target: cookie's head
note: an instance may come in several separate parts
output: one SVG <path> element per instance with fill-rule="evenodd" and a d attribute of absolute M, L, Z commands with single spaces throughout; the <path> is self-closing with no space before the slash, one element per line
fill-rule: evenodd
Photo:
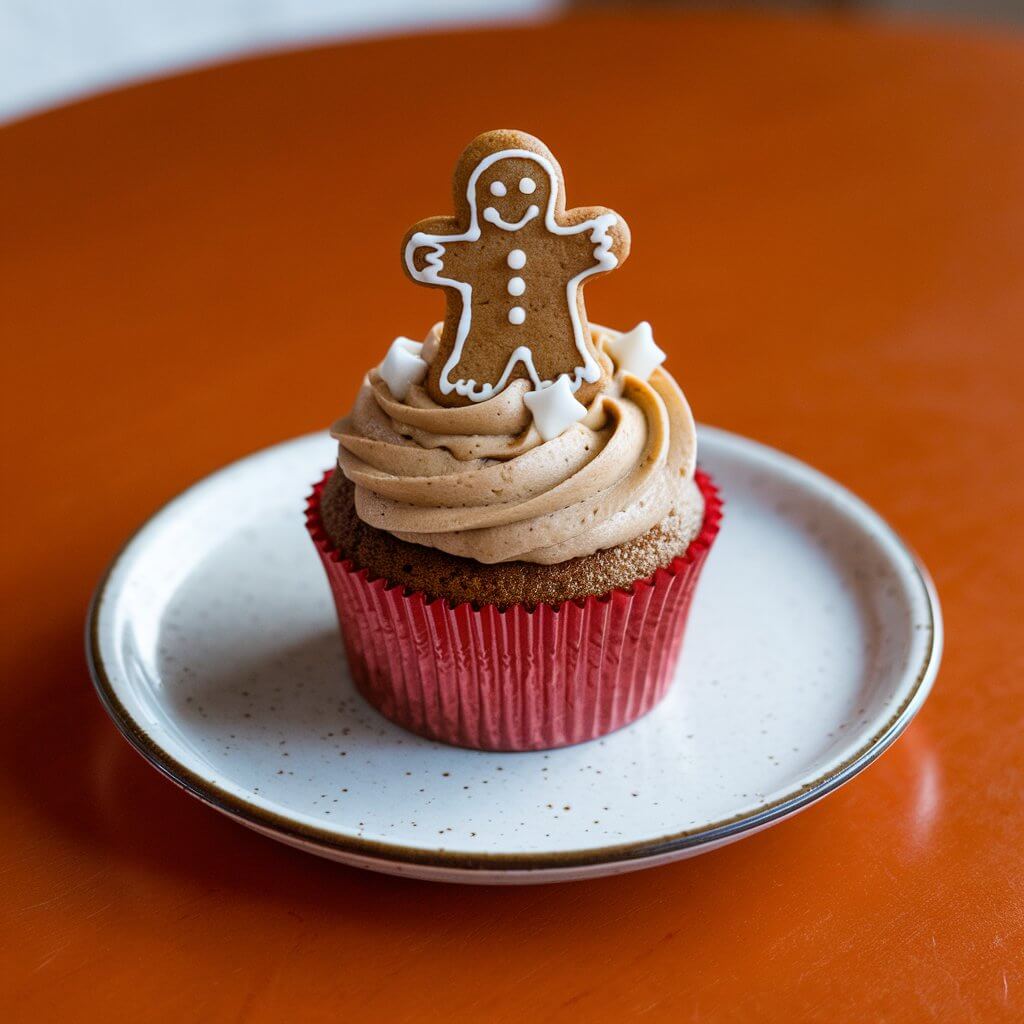
<path fill-rule="evenodd" d="M 514 232 L 538 218 L 544 219 L 550 213 L 556 215 L 565 210 L 561 171 L 553 156 L 540 140 L 523 132 L 500 129 L 479 135 L 461 155 L 455 178 L 455 203 L 464 227 L 468 228 L 474 219 L 481 230 L 495 229 Z"/>
<path fill-rule="evenodd" d="M 533 158 L 517 155 L 526 151 L 506 151 L 493 154 L 493 162 L 481 162 L 480 172 L 475 183 L 474 196 L 481 229 L 490 224 L 502 230 L 514 232 L 538 217 L 543 218 L 558 187 L 557 181 L 553 180 L 554 169 L 540 158 Z"/>

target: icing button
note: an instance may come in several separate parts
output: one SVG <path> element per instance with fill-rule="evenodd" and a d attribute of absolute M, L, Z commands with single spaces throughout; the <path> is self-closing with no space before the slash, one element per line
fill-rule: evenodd
<path fill-rule="evenodd" d="M 517 296 L 524 294 L 526 287 L 524 279 L 521 277 L 516 276 L 511 278 L 508 282 L 507 289 L 510 295 Z"/>
<path fill-rule="evenodd" d="M 511 324 L 516 325 L 520 325 L 525 322 L 526 316 L 526 311 L 520 306 L 513 306 L 508 313 L 508 319 Z"/>
<path fill-rule="evenodd" d="M 526 255 L 524 251 L 519 249 L 514 249 L 508 254 L 507 261 L 509 267 L 514 270 L 521 270 L 526 264 Z"/>
<path fill-rule="evenodd" d="M 533 417 L 534 424 L 544 441 L 549 441 L 559 436 L 570 427 L 585 417 L 587 413 L 586 407 L 576 399 L 572 391 L 568 375 L 562 374 L 554 383 L 526 393 L 522 398 Z"/>
<path fill-rule="evenodd" d="M 380 377 L 384 380 L 393 396 L 400 401 L 404 401 L 411 386 L 422 382 L 426 375 L 428 368 L 427 362 L 421 358 L 422 344 L 404 337 L 399 337 L 393 341 L 385 358 L 378 370 Z"/>

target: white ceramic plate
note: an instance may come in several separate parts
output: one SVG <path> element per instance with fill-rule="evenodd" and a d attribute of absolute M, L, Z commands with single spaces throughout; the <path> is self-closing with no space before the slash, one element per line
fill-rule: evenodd
<path fill-rule="evenodd" d="M 858 773 L 897 737 L 923 703 L 938 668 L 943 632 L 937 599 L 922 566 L 874 511 L 828 478 L 784 454 L 717 429 L 700 429 L 701 464 L 715 477 L 725 500 L 725 521 L 698 588 L 676 684 L 665 702 L 643 720 L 600 740 L 547 753 L 493 754 L 456 749 L 415 737 L 388 722 L 362 700 L 349 678 L 329 590 L 303 520 L 304 497 L 334 459 L 334 443 L 321 435 L 299 438 L 239 461 L 192 487 L 153 517 L 125 547 L 96 593 L 88 630 L 89 661 L 100 697 L 122 733 L 153 765 L 196 797 L 266 835 L 342 862 L 390 873 L 461 882 L 514 883 L 583 878 L 652 866 L 712 849 L 772 824 L 801 809 Z"/>

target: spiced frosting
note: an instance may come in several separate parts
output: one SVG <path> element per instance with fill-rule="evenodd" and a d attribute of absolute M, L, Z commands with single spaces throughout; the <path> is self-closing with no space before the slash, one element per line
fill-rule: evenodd
<path fill-rule="evenodd" d="M 592 340 L 606 369 L 605 386 L 589 404 L 585 416 L 551 440 L 543 439 L 523 399 L 531 383 L 516 379 L 494 397 L 476 404 L 448 407 L 436 404 L 421 384 L 410 384 L 403 398 L 397 399 L 377 368 L 366 376 L 352 412 L 333 426 L 331 435 L 339 441 L 338 466 L 354 487 L 355 507 L 360 520 L 401 540 L 483 563 L 525 562 L 549 565 L 588 555 L 635 540 L 671 516 L 691 539 L 699 531 L 705 505 L 694 479 L 696 459 L 695 425 L 687 401 L 669 372 L 657 366 L 646 380 L 629 372 L 613 357 L 622 334 L 592 325 Z M 434 327 L 423 344 L 422 357 L 428 362 L 438 343 L 440 325 Z"/>

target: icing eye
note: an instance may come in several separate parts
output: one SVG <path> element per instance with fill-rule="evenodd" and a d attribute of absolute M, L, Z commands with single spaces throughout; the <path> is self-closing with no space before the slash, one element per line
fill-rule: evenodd
<path fill-rule="evenodd" d="M 534 180 L 528 177 L 524 177 L 520 181 L 518 186 L 521 193 L 529 195 L 535 192 L 537 186 Z"/>
<path fill-rule="evenodd" d="M 497 197 L 504 197 L 507 193 L 507 189 L 504 183 L 500 181 L 493 181 L 490 185 L 490 190 L 491 194 Z"/>

